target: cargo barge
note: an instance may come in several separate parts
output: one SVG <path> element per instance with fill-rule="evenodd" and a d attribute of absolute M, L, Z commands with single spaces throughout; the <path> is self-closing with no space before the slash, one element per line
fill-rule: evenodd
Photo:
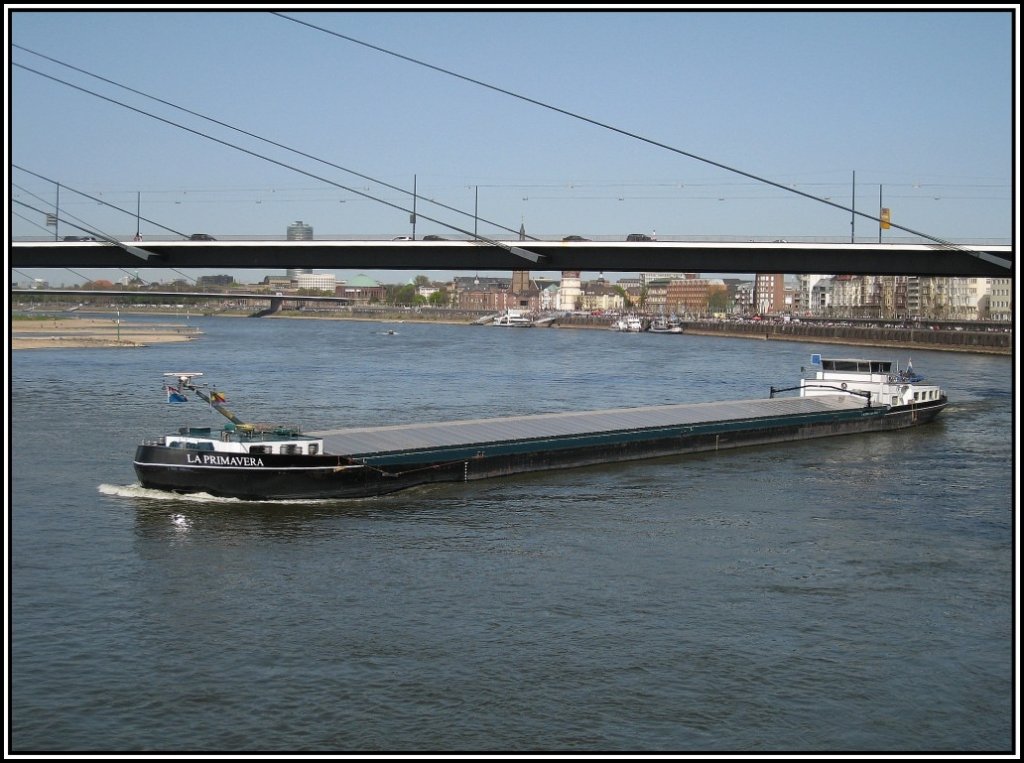
<path fill-rule="evenodd" d="M 195 394 L 229 420 L 221 430 L 188 427 L 137 446 L 133 465 L 142 487 L 182 493 L 203 493 L 246 500 L 353 498 L 381 495 L 429 483 L 468 481 L 530 472 L 577 467 L 911 427 L 932 421 L 948 404 L 945 392 L 908 368 L 901 370 L 890 361 L 811 357 L 820 370 L 793 387 L 771 390 L 767 399 L 668 405 L 389 426 L 363 427 L 303 433 L 298 428 L 244 423 L 224 406 L 225 396 L 196 382 L 201 373 L 170 373 L 175 380 L 166 386 L 169 401 Z"/>

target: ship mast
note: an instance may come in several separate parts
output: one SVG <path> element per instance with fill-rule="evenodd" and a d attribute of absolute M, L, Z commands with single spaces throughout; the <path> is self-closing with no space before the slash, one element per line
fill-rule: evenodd
<path fill-rule="evenodd" d="M 206 402 L 219 413 L 237 426 L 247 427 L 251 427 L 251 425 L 241 420 L 231 411 L 223 405 L 220 400 L 215 399 L 213 395 L 208 395 L 192 382 L 193 377 L 203 375 L 199 372 L 189 373 L 179 373 L 165 373 L 164 376 L 172 376 L 177 378 L 179 385 L 179 389 L 186 389 L 192 391 L 202 400 Z"/>

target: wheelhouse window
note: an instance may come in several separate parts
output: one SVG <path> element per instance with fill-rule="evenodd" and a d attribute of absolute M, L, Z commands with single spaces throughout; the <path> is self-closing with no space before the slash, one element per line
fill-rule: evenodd
<path fill-rule="evenodd" d="M 889 373 L 892 365 L 891 361 L 840 360 L 832 360 L 822 359 L 822 371 L 869 373 Z"/>
<path fill-rule="evenodd" d="M 268 454 L 273 452 L 271 446 L 265 445 L 254 445 L 249 448 L 249 453 L 260 454 Z"/>
<path fill-rule="evenodd" d="M 302 449 L 301 445 L 295 444 L 286 444 L 281 446 L 281 454 L 289 454 L 293 455 L 302 453 Z"/>

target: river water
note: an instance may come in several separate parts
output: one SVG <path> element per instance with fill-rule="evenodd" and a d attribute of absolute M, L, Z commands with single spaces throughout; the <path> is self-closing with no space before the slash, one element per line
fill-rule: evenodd
<path fill-rule="evenodd" d="M 14 353 L 10 371 L 10 749 L 14 752 L 398 752 L 1001 752 L 1015 745 L 1013 358 L 922 351 L 911 354 L 915 370 L 946 387 L 952 404 L 937 422 L 919 429 L 422 488 L 376 499 L 274 503 L 175 497 L 138 488 L 130 461 L 137 442 L 185 424 L 218 426 L 217 416 L 201 403 L 165 404 L 162 372 L 203 371 L 244 419 L 301 424 L 306 429 L 767 396 L 769 386 L 791 386 L 812 353 L 907 361 L 907 352 L 694 336 L 413 324 L 191 317 L 205 335 L 193 342 L 129 350 L 33 350 Z"/>

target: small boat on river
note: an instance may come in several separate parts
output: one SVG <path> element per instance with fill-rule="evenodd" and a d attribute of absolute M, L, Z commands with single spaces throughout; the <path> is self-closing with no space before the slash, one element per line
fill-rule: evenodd
<path fill-rule="evenodd" d="M 354 498 L 381 495 L 428 483 L 468 481 L 524 473 L 852 434 L 902 429 L 930 422 L 947 406 L 946 392 L 909 368 L 901 370 L 890 361 L 822 358 L 816 354 L 811 361 L 820 369 L 790 388 L 770 388 L 769 398 L 747 400 L 613 409 L 387 426 L 376 426 L 303 433 L 295 426 L 247 424 L 225 407 L 225 396 L 196 382 L 200 372 L 169 373 L 174 380 L 165 385 L 169 402 L 183 401 L 193 394 L 229 420 L 222 429 L 186 427 L 138 445 L 133 464 L 142 487 L 182 493 L 200 493 L 251 500 Z"/>
<path fill-rule="evenodd" d="M 667 317 L 660 315 L 652 319 L 650 327 L 650 332 L 655 333 L 664 333 L 679 334 L 684 333 L 679 321 L 675 316 Z"/>
<path fill-rule="evenodd" d="M 611 325 L 611 329 L 616 331 L 632 333 L 640 333 L 644 331 L 646 327 L 644 320 L 641 316 L 635 315 L 627 315 L 615 320 Z"/>
<path fill-rule="evenodd" d="M 492 325 L 504 327 L 512 327 L 529 328 L 534 326 L 534 321 L 521 311 L 509 310 L 495 318 Z"/>

